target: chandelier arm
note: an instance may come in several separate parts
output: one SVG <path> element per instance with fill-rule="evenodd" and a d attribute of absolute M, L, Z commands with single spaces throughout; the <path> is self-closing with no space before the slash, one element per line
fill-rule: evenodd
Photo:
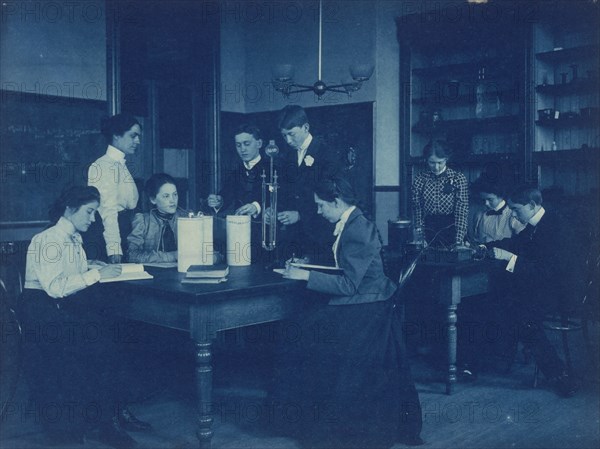
<path fill-rule="evenodd" d="M 285 90 L 288 95 L 291 94 L 306 92 L 310 91 L 314 91 L 313 87 L 311 86 L 293 85 L 290 90 Z M 294 88 L 299 87 L 299 89 L 296 89 Z M 292 89 L 294 89 L 296 90 L 291 90 Z"/>
<path fill-rule="evenodd" d="M 327 90 L 331 90 L 336 89 L 350 87 L 356 88 L 358 87 L 359 89 L 362 83 L 358 82 L 353 82 L 355 83 L 346 83 L 335 85 L 327 86 Z M 346 93 L 345 91 L 341 91 L 342 93 Z"/>
<path fill-rule="evenodd" d="M 337 89 L 336 86 L 331 86 L 333 87 L 327 87 L 326 91 L 340 93 L 348 93 L 348 91 L 347 90 Z"/>

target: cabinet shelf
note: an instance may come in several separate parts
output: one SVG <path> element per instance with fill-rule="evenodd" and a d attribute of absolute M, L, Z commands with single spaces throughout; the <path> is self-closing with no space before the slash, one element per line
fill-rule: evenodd
<path fill-rule="evenodd" d="M 432 95 L 428 97 L 413 98 L 410 102 L 414 105 L 429 105 L 439 107 L 444 107 L 474 105 L 476 101 L 476 96 L 474 92 L 463 94 L 457 96 L 443 95 Z M 490 92 L 483 95 L 487 98 L 489 95 L 493 94 L 500 98 L 504 102 L 509 103 L 518 101 L 521 93 L 516 89 L 511 89 L 509 90 L 501 90 Z"/>
<path fill-rule="evenodd" d="M 437 122 L 435 126 L 427 124 L 418 123 L 412 127 L 413 132 L 421 134 L 434 134 L 440 132 L 468 130 L 472 134 L 480 131 L 501 129 L 506 130 L 506 127 L 516 127 L 518 124 L 518 116 L 502 116 L 496 117 L 477 119 L 444 120 Z"/>
<path fill-rule="evenodd" d="M 563 165 L 600 164 L 600 148 L 581 148 L 579 149 L 575 149 L 552 151 L 537 151 L 533 152 L 533 160 L 536 165 Z"/>
<path fill-rule="evenodd" d="M 550 63 L 554 63 L 567 62 L 583 58 L 596 58 L 600 49 L 600 45 L 583 45 L 574 47 L 543 52 L 535 54 L 538 60 Z"/>
<path fill-rule="evenodd" d="M 489 58 L 476 61 L 470 61 L 462 63 L 446 64 L 433 66 L 412 68 L 412 72 L 413 76 L 437 78 L 441 76 L 450 79 L 456 79 L 463 82 L 476 82 L 479 68 L 486 67 L 485 81 L 492 81 L 510 76 L 519 71 L 518 68 L 520 64 L 514 58 L 502 57 L 497 58 Z"/>
<path fill-rule="evenodd" d="M 577 127 L 598 126 L 598 117 L 587 117 L 577 116 L 570 118 L 560 118 L 553 120 L 536 120 L 535 123 L 538 126 L 548 128 L 560 128 Z"/>
<path fill-rule="evenodd" d="M 501 162 L 508 163 L 517 161 L 517 153 L 505 153 L 498 152 L 496 153 L 476 154 L 456 155 L 452 160 L 450 164 L 456 166 L 467 166 L 469 165 L 478 166 L 489 163 L 496 163 Z M 410 166 L 425 166 L 426 164 L 425 158 L 421 156 L 411 156 L 406 163 Z"/>
<path fill-rule="evenodd" d="M 581 79 L 571 83 L 559 84 L 537 85 L 536 88 L 537 93 L 550 95 L 563 95 L 598 92 L 600 79 L 597 78 L 593 79 L 587 79 Z"/>

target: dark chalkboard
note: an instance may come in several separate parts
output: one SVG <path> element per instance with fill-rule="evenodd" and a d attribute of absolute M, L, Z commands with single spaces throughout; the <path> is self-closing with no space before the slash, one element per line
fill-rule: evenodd
<path fill-rule="evenodd" d="M 58 196 L 65 186 L 74 184 L 85 185 L 87 181 L 87 166 L 103 153 L 106 143 L 100 132 L 100 118 L 107 114 L 107 102 L 0 91 L 0 187 L 2 191 L 0 199 L 0 222 L 14 222 L 46 220 L 48 207 Z"/>

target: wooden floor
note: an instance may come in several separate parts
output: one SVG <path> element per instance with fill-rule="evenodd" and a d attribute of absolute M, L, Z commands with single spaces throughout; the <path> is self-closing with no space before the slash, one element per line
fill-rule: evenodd
<path fill-rule="evenodd" d="M 510 374 L 506 376 L 484 372 L 475 383 L 458 383 L 454 396 L 444 395 L 443 375 L 424 354 L 412 357 L 412 365 L 422 403 L 424 424 L 422 435 L 428 448 L 600 448 L 600 386 L 598 382 L 598 324 L 592 333 L 596 345 L 592 355 L 585 350 L 581 336 L 571 336 L 575 369 L 582 380 L 582 388 L 575 397 L 563 400 L 550 391 L 542 378 L 537 389 L 531 388 L 534 366 L 519 356 Z M 223 354 L 215 359 L 215 413 L 213 448 L 300 448 L 296 441 L 259 432 L 255 424 L 261 412 L 260 403 L 265 393 L 264 386 L 270 370 L 259 362 L 244 361 L 236 351 L 228 351 L 226 345 L 217 345 Z M 150 422 L 154 427 L 153 432 L 132 434 L 142 448 L 196 448 L 193 373 L 193 364 L 190 358 L 179 362 L 176 369 L 157 370 L 158 374 L 144 389 L 144 396 L 130 407 L 139 418 Z M 47 444 L 33 415 L 26 410 L 27 387 L 21 382 L 11 403 L 11 413 L 3 417 L 0 436 L 0 448 L 45 448 Z M 105 447 L 92 441 L 85 441 L 85 448 Z"/>

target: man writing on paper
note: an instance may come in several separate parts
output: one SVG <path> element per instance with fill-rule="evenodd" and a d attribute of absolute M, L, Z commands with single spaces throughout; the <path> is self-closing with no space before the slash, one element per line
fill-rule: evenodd
<path fill-rule="evenodd" d="M 574 272 L 571 254 L 573 246 L 567 229 L 562 223 L 558 215 L 542 207 L 542 194 L 537 188 L 521 187 L 508 197 L 508 204 L 515 218 L 525 225 L 524 229 L 514 237 L 485 244 L 494 259 L 505 261 L 505 281 L 502 291 L 497 292 L 499 312 L 504 312 L 504 317 L 500 319 L 504 337 L 502 341 L 506 344 L 504 355 L 512 360 L 519 340 L 530 349 L 540 369 L 558 394 L 564 398 L 574 395 L 578 387 L 577 383 L 566 370 L 564 364 L 545 335 L 542 322 L 544 315 L 553 310 L 563 310 L 570 288 L 574 286 L 576 281 L 570 277 Z"/>

